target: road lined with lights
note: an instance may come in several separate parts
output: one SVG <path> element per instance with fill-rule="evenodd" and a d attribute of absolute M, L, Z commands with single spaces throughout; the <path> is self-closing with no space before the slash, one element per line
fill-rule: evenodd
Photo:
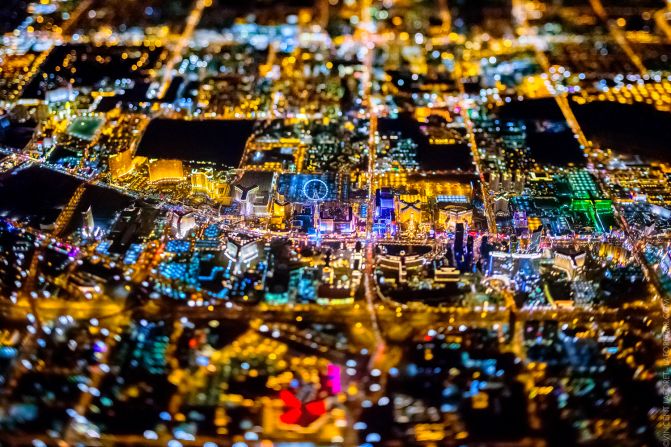
<path fill-rule="evenodd" d="M 469 109 L 467 105 L 467 97 L 463 83 L 462 74 L 461 61 L 458 57 L 455 66 L 455 80 L 459 94 L 460 114 L 467 132 L 471 153 L 477 170 L 487 223 L 489 233 L 493 235 L 497 234 L 496 220 L 491 203 L 491 199 L 486 188 L 486 181 L 481 159 L 474 132 L 474 125 L 468 113 Z"/>
<path fill-rule="evenodd" d="M 378 318 L 374 303 L 377 297 L 374 273 L 375 262 L 374 255 L 375 235 L 373 231 L 373 224 L 375 205 L 375 189 L 377 138 L 377 126 L 378 120 L 376 107 L 372 97 L 374 60 L 375 54 L 374 24 L 370 12 L 371 5 L 369 0 L 362 0 L 361 5 L 361 11 L 362 19 L 358 28 L 360 43 L 366 50 L 362 72 L 363 95 L 362 102 L 367 108 L 367 113 L 369 120 L 368 157 L 367 174 L 368 202 L 366 221 L 366 233 L 364 285 L 364 292 L 370 317 L 371 328 L 375 337 L 376 348 L 371 358 L 369 369 L 373 369 L 383 361 L 386 344 L 379 327 Z"/>
<path fill-rule="evenodd" d="M 642 75 L 647 75 L 647 70 L 638 54 L 634 51 L 625 35 L 617 24 L 610 19 L 603 5 L 600 0 L 589 0 L 594 11 L 599 18 L 607 27 L 611 35 L 618 44 L 623 50 L 640 73 Z"/>
<path fill-rule="evenodd" d="M 205 9 L 212 5 L 212 0 L 195 0 L 195 3 L 186 21 L 185 29 L 178 39 L 172 51 L 167 64 L 163 67 L 163 79 L 161 85 L 158 90 L 157 96 L 160 100 L 164 97 L 174 77 L 175 67 L 181 62 L 183 53 L 189 44 L 196 28 L 201 19 Z"/>
<path fill-rule="evenodd" d="M 654 18 L 657 25 L 664 33 L 667 39 L 667 41 L 671 42 L 671 25 L 669 25 L 669 19 L 671 16 L 671 3 L 667 2 L 665 7 L 659 10 L 654 13 Z"/>

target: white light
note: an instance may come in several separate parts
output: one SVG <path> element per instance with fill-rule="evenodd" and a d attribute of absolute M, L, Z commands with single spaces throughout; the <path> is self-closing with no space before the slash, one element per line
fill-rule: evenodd
<path fill-rule="evenodd" d="M 151 430 L 146 430 L 143 434 L 144 438 L 150 440 L 157 440 L 158 438 L 158 434 L 155 432 Z"/>
<path fill-rule="evenodd" d="M 377 433 L 371 433 L 366 436 L 366 442 L 372 443 L 375 442 L 380 442 L 381 440 L 381 436 Z"/>

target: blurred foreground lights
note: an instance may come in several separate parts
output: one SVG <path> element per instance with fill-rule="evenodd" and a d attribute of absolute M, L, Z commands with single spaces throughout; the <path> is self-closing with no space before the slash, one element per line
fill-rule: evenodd
<path fill-rule="evenodd" d="M 366 442 L 372 443 L 381 441 L 381 436 L 377 433 L 369 433 L 366 437 Z"/>
<path fill-rule="evenodd" d="M 174 431 L 174 435 L 177 439 L 185 441 L 195 441 L 195 439 L 194 435 L 183 430 L 179 429 L 178 429 Z"/>
<path fill-rule="evenodd" d="M 363 430 L 367 429 L 367 424 L 364 422 L 359 422 L 361 421 L 354 423 L 353 427 L 355 431 L 356 430 Z"/>
<path fill-rule="evenodd" d="M 148 440 L 157 440 L 158 438 L 158 434 L 155 432 L 151 430 L 145 430 L 143 434 L 144 438 Z"/>

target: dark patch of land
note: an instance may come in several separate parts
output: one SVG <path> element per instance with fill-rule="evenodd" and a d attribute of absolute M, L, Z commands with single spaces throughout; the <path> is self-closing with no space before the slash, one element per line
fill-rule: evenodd
<path fill-rule="evenodd" d="M 23 0 L 3 0 L 2 4 L 0 7 L 0 34 L 4 34 L 12 31 L 20 25 L 24 21 L 28 14 L 27 9 L 29 1 Z"/>
<path fill-rule="evenodd" d="M 112 88 L 116 80 L 129 79 L 139 82 L 149 78 L 149 70 L 155 67 L 158 62 L 162 50 L 158 48 L 115 46 L 117 47 L 102 47 L 86 44 L 69 44 L 54 48 L 47 58 L 40 71 L 27 86 L 23 94 L 23 98 L 32 98 L 43 99 L 47 91 L 66 86 L 70 84 L 74 87 Z M 144 60 L 141 67 L 137 65 L 140 60 Z"/>
<path fill-rule="evenodd" d="M 552 98 L 517 101 L 504 105 L 499 111 L 500 118 L 506 120 L 523 120 L 527 129 L 527 140 L 533 159 L 540 164 L 549 164 L 558 166 L 577 165 L 585 165 L 585 158 L 579 144 L 565 120 L 560 109 Z"/>
<path fill-rule="evenodd" d="M 465 144 L 460 143 L 448 145 L 434 145 L 430 144 L 428 136 L 420 129 L 420 124 L 410 114 L 401 113 L 398 118 L 383 118 L 379 119 L 379 131 L 383 134 L 399 134 L 403 138 L 410 138 L 417 146 L 416 160 L 419 164 L 422 170 L 437 171 L 451 171 L 455 170 L 468 171 L 473 170 L 473 162 L 469 147 Z"/>
<path fill-rule="evenodd" d="M 142 138 L 138 148 L 138 155 L 145 156 L 151 158 L 176 159 L 184 161 L 194 161 L 211 162 L 231 167 L 237 167 L 240 163 L 246 144 L 254 129 L 255 121 L 249 120 L 212 120 L 190 121 L 167 119 L 155 119 L 150 122 Z"/>
<path fill-rule="evenodd" d="M 603 148 L 609 148 L 618 153 L 637 155 L 645 159 L 660 161 L 671 162 L 671 114 L 662 112 L 647 104 L 636 104 L 630 105 L 611 102 L 593 102 L 582 105 L 572 104 L 573 110 L 585 133 L 587 138 L 593 141 Z"/>
<path fill-rule="evenodd" d="M 54 171 L 33 166 L 28 168 L 14 170 L 0 176 L 0 217 L 5 217 L 23 222 L 35 228 L 39 228 L 41 224 L 50 224 L 54 222 L 60 211 L 68 202 L 73 193 L 81 182 L 79 179 Z"/>

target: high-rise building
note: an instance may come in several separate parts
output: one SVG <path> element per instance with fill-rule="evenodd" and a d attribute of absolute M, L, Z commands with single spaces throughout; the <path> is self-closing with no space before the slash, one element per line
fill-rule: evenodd
<path fill-rule="evenodd" d="M 125 176 L 133 171 L 134 167 L 133 160 L 132 150 L 128 150 L 111 155 L 108 160 L 109 167 L 110 173 L 113 179 L 118 179 Z"/>
<path fill-rule="evenodd" d="M 176 183 L 184 180 L 184 173 L 182 161 L 178 160 L 166 160 L 161 159 L 157 160 L 151 160 L 149 163 L 149 183 L 153 184 L 170 183 Z"/>
<path fill-rule="evenodd" d="M 94 231 L 95 225 L 91 206 L 89 206 L 86 211 L 85 210 L 82 214 L 83 220 L 83 227 L 84 231 L 88 234 L 90 234 Z"/>

